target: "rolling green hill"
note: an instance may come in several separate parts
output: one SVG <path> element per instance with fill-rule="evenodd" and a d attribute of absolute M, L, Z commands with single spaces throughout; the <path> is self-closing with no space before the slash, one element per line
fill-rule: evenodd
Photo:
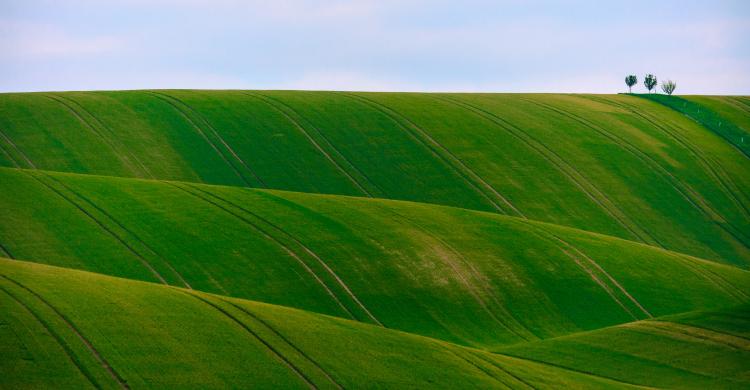
<path fill-rule="evenodd" d="M 750 112 L 748 97 L 627 95 L 362 93 L 343 92 L 147 90 L 141 91 L 0 94 L 0 388 L 542 388 L 750 388 Z"/>
<path fill-rule="evenodd" d="M 750 386 L 750 373 L 747 362 L 750 358 L 750 306 L 746 305 L 717 311 L 688 313 L 652 320 L 629 323 L 624 325 L 506 348 L 499 351 L 503 354 L 621 381 L 664 388 L 746 388 Z"/>
<path fill-rule="evenodd" d="M 100 92 L 0 94 L 0 165 L 57 171 L 200 182 L 307 192 L 364 196 L 434 203 L 520 216 L 620 237 L 746 268 L 750 267 L 750 171 L 747 156 L 717 133 L 668 106 L 634 96 L 568 95 L 436 94 L 239 91 L 132 91 L 128 92 Z M 730 123 L 747 124 L 745 113 L 727 117 Z"/>
<path fill-rule="evenodd" d="M 477 347 L 489 347 L 555 336 L 657 316 L 749 302 L 750 272 L 625 240 L 499 214 L 408 202 L 227 187 L 0 168 L 0 207 L 15 212 L 0 222 L 1 243 L 7 256 L 135 279 L 151 281 L 335 315 Z"/>
<path fill-rule="evenodd" d="M 0 376 L 0 388 L 32 387 L 169 388 L 245 387 L 326 388 L 379 387 L 490 388 L 628 388 L 631 384 L 688 387 L 746 386 L 750 380 L 738 365 L 748 358 L 747 308 L 710 317 L 706 312 L 697 318 L 702 326 L 712 326 L 711 330 L 682 325 L 695 318 L 681 316 L 677 322 L 647 321 L 612 330 L 608 329 L 538 344 L 556 344 L 555 352 L 588 341 L 601 343 L 605 333 L 619 332 L 614 339 L 625 345 L 640 338 L 656 338 L 660 343 L 640 354 L 644 360 L 651 356 L 664 363 L 676 355 L 690 355 L 693 359 L 679 362 L 679 366 L 655 367 L 637 360 L 624 364 L 615 356 L 594 356 L 584 368 L 563 369 L 551 363 L 510 356 L 528 354 L 539 360 L 538 346 L 533 343 L 525 350 L 495 354 L 374 326 L 271 305 L 29 263 L 0 259 L 0 306 L 5 314 L 0 329 L 0 349 L 3 353 L 0 368 L 6 375 Z M 617 372 L 599 373 L 610 364 L 617 364 Z M 697 336 L 673 333 L 675 329 L 697 332 Z M 717 332 L 728 328 L 741 333 L 735 336 Z M 708 370 L 720 379 L 703 375 Z M 655 376 L 643 368 L 657 371 Z"/>

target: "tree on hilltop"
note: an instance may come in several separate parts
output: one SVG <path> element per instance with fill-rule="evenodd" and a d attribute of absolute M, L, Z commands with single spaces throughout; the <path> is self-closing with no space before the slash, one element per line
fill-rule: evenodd
<path fill-rule="evenodd" d="M 625 77 L 625 82 L 629 89 L 629 93 L 632 93 L 632 86 L 636 84 L 637 84 L 637 77 L 634 75 L 629 75 Z"/>
<path fill-rule="evenodd" d="M 644 82 L 644 84 L 649 92 L 650 94 L 653 88 L 654 89 L 657 84 L 657 79 L 653 74 L 649 74 L 645 77 Z"/>
<path fill-rule="evenodd" d="M 668 95 L 672 95 L 672 94 L 676 88 L 676 83 L 671 80 L 667 80 L 667 81 L 662 83 L 661 87 L 664 92 Z"/>

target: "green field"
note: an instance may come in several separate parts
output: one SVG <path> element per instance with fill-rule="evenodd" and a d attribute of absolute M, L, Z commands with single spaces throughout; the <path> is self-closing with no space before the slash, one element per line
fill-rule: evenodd
<path fill-rule="evenodd" d="M 598 388 L 641 386 L 671 388 L 742 388 L 750 386 L 750 108 L 747 97 L 595 95 L 363 93 L 336 92 L 159 90 L 141 91 L 0 94 L 0 257 L 16 260 L 0 260 L 0 388 L 46 387 L 203 388 L 209 387 Z"/>

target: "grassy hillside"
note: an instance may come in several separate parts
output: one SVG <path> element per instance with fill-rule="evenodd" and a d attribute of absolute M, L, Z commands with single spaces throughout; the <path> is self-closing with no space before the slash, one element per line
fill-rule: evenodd
<path fill-rule="evenodd" d="M 750 98 L 743 96 L 691 96 L 683 97 L 659 95 L 643 95 L 643 97 L 653 100 L 682 113 L 687 117 L 699 123 L 723 138 L 740 152 L 750 159 Z"/>
<path fill-rule="evenodd" d="M 629 387 L 617 381 L 458 346 L 440 341 L 327 316 L 316 315 L 287 308 L 52 267 L 0 259 L 0 307 L 4 313 L 0 330 L 0 372 L 0 387 L 79 388 L 95 387 L 104 388 L 360 388 L 364 387 L 439 388 L 475 387 L 488 388 L 596 388 Z"/>
<path fill-rule="evenodd" d="M 748 302 L 750 272 L 611 237 L 497 214 L 418 203 L 192 184 L 57 173 L 30 170 L 0 169 L 0 209 L 14 210 L 0 221 L 0 245 L 6 256 L 277 304 L 348 318 L 472 346 L 489 348 L 518 342 L 547 338 L 656 316 Z"/>
<path fill-rule="evenodd" d="M 343 92 L 146 90 L 140 91 L 0 94 L 0 388 L 609 388 L 641 386 L 667 388 L 750 388 L 750 137 L 750 108 L 747 97 L 622 95 L 357 93 Z"/>
<path fill-rule="evenodd" d="M 656 320 L 641 321 L 619 326 L 506 348 L 500 353 L 568 369 L 637 384 L 665 388 L 701 389 L 710 388 L 750 388 L 750 306 L 745 305 L 717 311 L 688 313 Z"/>
<path fill-rule="evenodd" d="M 747 307 L 733 311 L 678 317 L 668 322 L 649 321 L 521 347 L 495 354 L 374 326 L 271 305 L 29 263 L 0 259 L 0 306 L 4 313 L 1 331 L 0 387 L 201 388 L 231 387 L 338 388 L 384 387 L 458 388 L 628 388 L 631 384 L 691 388 L 747 385 L 748 342 L 746 338 Z M 558 362 L 539 351 L 549 351 L 557 356 L 583 342 L 602 343 L 606 334 L 618 344 L 605 351 L 577 351 L 580 364 Z M 622 359 L 616 347 L 627 348 L 630 342 L 638 342 L 647 337 L 653 348 L 639 352 L 640 359 Z M 672 364 L 675 355 L 692 357 Z M 651 357 L 660 364 L 642 364 Z M 571 365 L 573 369 L 563 369 L 555 365 Z M 697 319 L 702 327 L 693 327 Z"/>
<path fill-rule="evenodd" d="M 739 148 L 714 131 L 669 107 L 633 96 L 583 95 L 421 94 L 252 91 L 133 91 L 12 94 L 0 94 L 0 165 L 94 174 L 200 182 L 321 193 L 378 197 L 442 204 L 529 218 L 620 237 L 746 268 L 750 266 L 750 164 Z M 733 126 L 746 126 L 747 114 L 726 115 Z"/>

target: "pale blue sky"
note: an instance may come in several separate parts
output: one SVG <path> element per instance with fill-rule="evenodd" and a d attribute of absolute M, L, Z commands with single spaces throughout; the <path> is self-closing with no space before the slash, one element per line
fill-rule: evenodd
<path fill-rule="evenodd" d="M 0 0 L 0 91 L 178 88 L 387 90 L 410 91 L 584 92 L 622 92 L 624 75 L 636 73 L 640 81 L 647 72 L 678 81 L 677 93 L 728 94 L 750 94 L 750 1 L 521 1 L 472 1 L 366 0 L 357 1 L 153 0 Z"/>

